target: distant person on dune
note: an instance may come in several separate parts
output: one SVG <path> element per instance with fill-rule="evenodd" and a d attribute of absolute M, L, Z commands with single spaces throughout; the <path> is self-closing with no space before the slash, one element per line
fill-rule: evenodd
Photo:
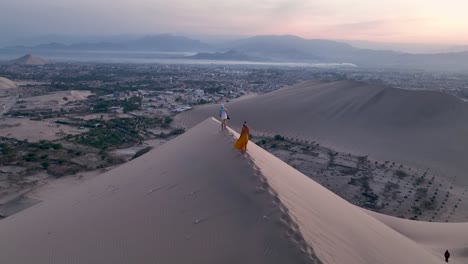
<path fill-rule="evenodd" d="M 447 249 L 444 255 L 445 259 L 445 261 L 448 263 L 449 262 L 450 254 L 448 250 Z"/>
<path fill-rule="evenodd" d="M 235 142 L 234 147 L 240 150 L 241 150 L 242 153 L 245 153 L 247 149 L 247 144 L 249 140 L 249 129 L 246 124 L 244 121 L 242 129 L 241 134 L 238 140 Z"/>
<path fill-rule="evenodd" d="M 228 111 L 227 110 L 224 106 L 224 104 L 222 104 L 220 110 L 220 114 L 221 126 L 222 130 L 227 128 L 226 127 L 227 119 L 229 119 Z"/>

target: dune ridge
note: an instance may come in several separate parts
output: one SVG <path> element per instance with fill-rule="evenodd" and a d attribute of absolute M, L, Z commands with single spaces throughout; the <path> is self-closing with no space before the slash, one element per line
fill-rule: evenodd
<path fill-rule="evenodd" d="M 359 155 L 368 155 L 372 158 L 383 161 L 388 160 L 428 169 L 441 176 L 454 177 L 457 184 L 468 185 L 468 180 L 464 175 L 468 168 L 465 158 L 468 154 L 468 104 L 453 96 L 436 91 L 416 91 L 399 89 L 350 81 L 323 82 L 319 81 L 311 81 L 280 89 L 270 93 L 231 102 L 225 104 L 231 115 L 230 125 L 238 129 L 244 120 L 249 123 L 253 133 L 274 135 L 279 134 L 291 138 L 307 141 L 315 141 L 338 150 Z M 210 116 L 217 114 L 219 105 L 200 106 L 179 115 L 176 119 L 185 126 L 190 127 Z"/>

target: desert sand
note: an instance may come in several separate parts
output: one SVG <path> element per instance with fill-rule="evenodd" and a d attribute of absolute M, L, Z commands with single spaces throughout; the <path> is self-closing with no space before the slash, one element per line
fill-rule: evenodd
<path fill-rule="evenodd" d="M 24 56 L 17 59 L 12 60 L 7 62 L 9 64 L 28 65 L 44 65 L 49 63 L 50 62 L 46 59 L 35 55 L 28 54 Z"/>
<path fill-rule="evenodd" d="M 8 89 L 15 88 L 17 87 L 17 83 L 13 81 L 3 77 L 0 77 L 0 90 L 3 89 Z"/>
<path fill-rule="evenodd" d="M 250 143 L 248 153 L 254 165 L 258 167 L 271 189 L 279 199 L 280 203 L 287 209 L 292 220 L 297 223 L 304 239 L 323 263 L 440 263 L 443 252 L 447 249 L 457 249 L 456 253 L 452 255 L 451 263 L 462 263 L 467 260 L 461 249 L 467 246 L 466 238 L 468 238 L 468 224 L 464 223 L 449 224 L 445 223 L 434 223 L 410 221 L 381 215 L 353 206 L 296 170 L 254 144 Z M 408 223 L 416 228 L 407 228 Z M 459 233 L 453 237 L 457 229 Z M 444 229 L 450 232 L 443 233 Z"/>
<path fill-rule="evenodd" d="M 256 194 L 252 176 L 256 173 L 252 166 L 231 147 L 231 137 L 217 130 L 218 124 L 213 121 L 208 121 L 178 138 L 139 158 L 69 190 L 58 199 L 46 201 L 0 221 L 0 246 L 5 254 L 0 254 L 0 263 L 240 263 L 311 263 L 307 256 L 284 237 L 285 229 L 280 227 L 277 222 L 281 212 L 269 196 Z"/>
<path fill-rule="evenodd" d="M 361 156 L 356 156 L 349 153 L 340 152 L 314 143 L 281 138 L 277 139 L 255 135 L 253 139 L 259 146 L 271 153 L 299 171 L 354 205 L 385 214 L 408 219 L 437 222 L 468 222 L 468 188 L 455 185 L 449 178 L 432 174 L 432 172 L 402 165 L 367 159 Z"/>
<path fill-rule="evenodd" d="M 0 263 L 270 263 L 429 263 L 442 263 L 442 249 L 454 249 L 450 263 L 467 263 L 466 253 L 468 224 L 440 224 L 413 222 L 389 217 L 374 215 L 345 201 L 253 143 L 249 143 L 247 155 L 243 155 L 231 147 L 237 133 L 220 131 L 219 122 L 209 118 L 177 138 L 135 160 L 88 181 L 60 195 L 0 221 L 0 247 L 5 254 L 0 254 Z"/>
<path fill-rule="evenodd" d="M 427 168 L 443 177 L 456 177 L 453 182 L 466 186 L 468 182 L 464 172 L 468 171 L 468 163 L 466 159 L 468 152 L 468 104 L 453 96 L 435 91 L 412 91 L 348 81 L 326 82 L 310 81 L 259 96 L 225 104 L 231 115 L 230 125 L 238 129 L 244 120 L 248 122 L 254 133 L 275 135 L 279 134 L 292 138 L 309 141 L 315 141 L 338 150 L 359 155 L 367 155 L 375 160 L 390 161 L 405 164 L 423 169 Z M 186 127 L 190 127 L 210 116 L 217 116 L 219 105 L 208 105 L 178 115 L 177 120 Z"/>
<path fill-rule="evenodd" d="M 45 121 L 38 121 L 30 120 L 26 118 L 9 118 L 0 120 L 0 137 L 14 138 L 20 140 L 27 140 L 31 142 L 37 142 L 41 140 L 55 140 L 63 137 L 69 134 L 75 135 L 76 134 L 80 134 L 87 131 L 87 129 L 79 130 L 76 128 L 71 126 L 60 124 L 56 124 L 51 122 Z"/>
<path fill-rule="evenodd" d="M 35 110 L 33 109 L 42 110 L 48 109 L 53 110 L 58 110 L 62 106 L 68 103 L 76 101 L 80 101 L 84 100 L 88 97 L 94 93 L 89 91 L 73 90 L 68 91 L 64 91 L 52 92 L 48 94 L 44 95 L 21 98 L 13 108 L 15 110 Z"/>

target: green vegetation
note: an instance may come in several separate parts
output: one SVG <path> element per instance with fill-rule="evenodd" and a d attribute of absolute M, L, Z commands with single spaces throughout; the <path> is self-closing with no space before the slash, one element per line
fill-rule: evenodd
<path fill-rule="evenodd" d="M 285 138 L 282 136 L 278 134 L 279 135 L 275 135 L 274 138 L 276 140 L 281 141 L 285 141 Z"/>
<path fill-rule="evenodd" d="M 158 135 L 159 138 L 165 138 L 163 139 L 168 138 L 174 136 L 176 136 L 184 133 L 186 131 L 183 129 L 179 128 L 171 130 L 169 133 L 163 133 L 163 132 Z"/>
<path fill-rule="evenodd" d="M 152 148 L 153 147 L 146 147 L 136 152 L 134 156 L 131 158 L 133 159 L 137 158 L 149 152 Z"/>
<path fill-rule="evenodd" d="M 210 102 L 204 99 L 200 99 L 197 104 L 200 105 L 208 104 Z"/>
<path fill-rule="evenodd" d="M 54 176 L 59 177 L 87 169 L 85 166 L 76 163 L 72 160 L 75 156 L 75 150 L 64 148 L 62 144 L 55 142 L 48 141 L 32 142 L 7 139 L 0 139 L 3 143 L 0 143 L 0 150 L 3 155 L 0 156 L 0 161 L 2 165 L 17 166 L 24 167 L 25 171 L 19 174 L 18 177 L 30 175 L 41 170 L 45 170 L 50 174 Z"/>
<path fill-rule="evenodd" d="M 170 116 L 166 116 L 164 119 L 164 124 L 167 124 L 168 125 L 172 123 L 173 122 L 173 118 Z"/>
<path fill-rule="evenodd" d="M 214 94 L 220 92 L 223 88 L 220 86 L 218 86 L 216 87 L 205 88 L 204 91 L 204 92 L 210 94 Z"/>
<path fill-rule="evenodd" d="M 1 164 L 8 163 L 16 159 L 17 155 L 17 151 L 12 147 L 9 145 L 5 143 L 1 143 L 0 146 L 0 162 Z"/>
<path fill-rule="evenodd" d="M 42 167 L 45 169 L 47 169 L 49 166 L 49 162 L 45 161 L 41 163 Z"/>
<path fill-rule="evenodd" d="M 401 170 L 397 170 L 393 173 L 400 179 L 402 179 L 408 177 L 409 175 L 405 172 Z"/>
<path fill-rule="evenodd" d="M 185 132 L 183 129 L 174 129 L 167 133 L 162 133 L 155 135 L 148 129 L 159 127 L 168 129 L 173 121 L 173 118 L 168 116 L 163 119 L 159 118 L 138 117 L 132 118 L 117 118 L 106 121 L 95 119 L 87 121 L 83 126 L 87 127 L 91 130 L 83 134 L 72 137 L 76 143 L 97 148 L 102 150 L 129 146 L 142 141 L 152 136 L 162 138 L 166 138 L 181 134 Z"/>
<path fill-rule="evenodd" d="M 141 109 L 142 102 L 142 98 L 134 96 L 128 99 L 122 100 L 105 100 L 101 99 L 96 102 L 94 106 L 94 111 L 97 112 L 108 112 L 110 111 L 112 107 L 122 107 L 124 112 L 129 112 L 139 110 Z"/>
<path fill-rule="evenodd" d="M 166 116 L 164 119 L 162 124 L 161 127 L 167 129 L 165 128 L 169 128 L 171 123 L 173 122 L 173 118 L 170 116 Z"/>
<path fill-rule="evenodd" d="M 416 191 L 416 195 L 419 197 L 423 197 L 427 196 L 428 190 L 427 188 L 418 188 Z"/>
<path fill-rule="evenodd" d="M 30 143 L 29 146 L 33 148 L 37 148 L 42 150 L 46 150 L 51 149 L 58 150 L 62 148 L 62 144 L 50 142 L 48 141 L 43 140 L 37 143 Z"/>
<path fill-rule="evenodd" d="M 125 113 L 141 109 L 142 102 L 142 98 L 140 97 L 136 97 L 134 96 L 127 100 L 122 101 L 123 110 Z"/>
<path fill-rule="evenodd" d="M 84 125 L 90 128 L 89 132 L 76 136 L 76 141 L 77 143 L 101 149 L 113 148 L 120 147 L 136 143 L 141 141 L 144 139 L 143 135 L 148 134 L 147 129 L 155 127 L 162 124 L 162 120 L 158 118 L 137 117 L 135 118 L 122 118 L 112 119 L 108 121 L 96 120 L 90 120 Z"/>
<path fill-rule="evenodd" d="M 423 201 L 421 205 L 424 210 L 435 210 L 436 208 L 436 204 L 434 200 L 427 200 Z"/>
<path fill-rule="evenodd" d="M 107 112 L 109 111 L 111 107 L 120 106 L 120 102 L 117 100 L 104 100 L 100 99 L 102 100 L 98 100 L 94 106 L 94 111 L 97 112 Z"/>
<path fill-rule="evenodd" d="M 145 139 L 154 138 L 169 138 L 184 133 L 184 129 L 173 129 L 166 133 L 154 134 L 151 129 L 161 127 L 168 129 L 173 121 L 172 117 L 168 116 L 163 118 L 138 117 L 130 118 L 117 118 L 106 121 L 101 118 L 91 120 L 71 119 L 67 121 L 59 121 L 59 123 L 80 127 L 87 127 L 89 131 L 79 135 L 68 135 L 60 141 L 48 141 L 30 142 L 4 138 L 0 138 L 0 164 L 4 166 L 18 166 L 26 169 L 17 175 L 21 178 L 45 170 L 49 174 L 56 177 L 73 174 L 81 171 L 94 169 L 122 163 L 124 160 L 110 154 L 110 150 L 140 143 Z M 133 158 L 142 155 L 152 149 L 148 147 L 137 152 Z"/>
<path fill-rule="evenodd" d="M 27 155 L 23 156 L 23 160 L 27 162 L 34 162 L 38 160 L 37 155 L 36 157 L 36 153 L 28 153 Z"/>

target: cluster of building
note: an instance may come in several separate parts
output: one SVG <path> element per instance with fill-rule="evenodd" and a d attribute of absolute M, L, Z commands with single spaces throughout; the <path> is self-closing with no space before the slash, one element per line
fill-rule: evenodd
<path fill-rule="evenodd" d="M 331 81 L 342 80 L 353 80 L 386 85 L 399 88 L 411 89 L 441 90 L 462 97 L 468 98 L 468 75 L 454 72 L 435 72 L 416 70 L 371 69 L 355 67 L 345 68 L 280 67 L 264 66 L 232 65 L 228 66 L 218 65 L 175 65 L 153 64 L 104 64 L 82 63 L 57 63 L 34 67 L 16 67 L 0 68 L 0 74 L 2 71 L 16 80 L 27 81 L 31 84 L 20 93 L 20 97 L 25 97 L 44 94 L 54 91 L 77 89 L 82 91 L 87 90 L 95 94 L 92 99 L 81 102 L 70 102 L 61 107 L 67 111 L 78 108 L 85 112 L 93 108 L 93 100 L 129 100 L 134 97 L 141 98 L 140 112 L 149 114 L 158 112 L 171 113 L 183 112 L 201 104 L 225 102 L 248 94 L 255 93 L 259 94 L 268 92 L 306 80 L 318 79 Z M 123 113 L 123 106 L 111 106 L 110 111 L 114 113 Z"/>

